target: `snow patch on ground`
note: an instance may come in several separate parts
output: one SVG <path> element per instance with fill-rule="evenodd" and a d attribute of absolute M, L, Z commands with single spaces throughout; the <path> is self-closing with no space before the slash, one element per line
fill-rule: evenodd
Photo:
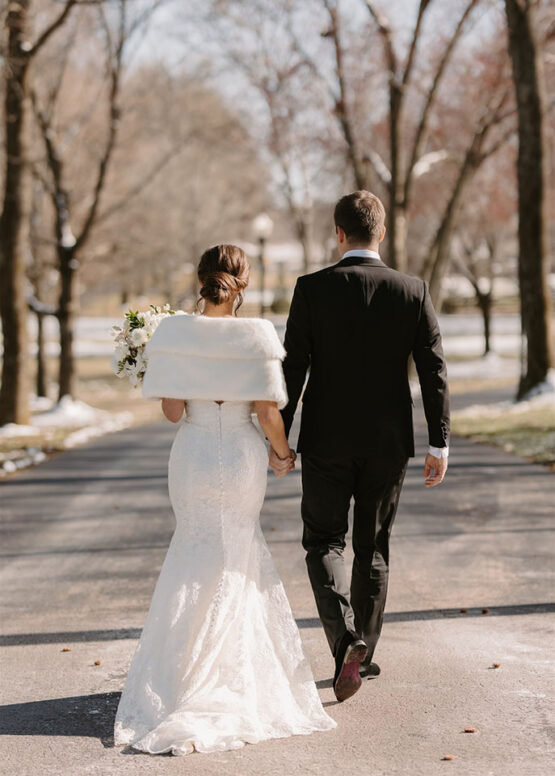
<path fill-rule="evenodd" d="M 82 401 L 74 399 L 70 396 L 66 394 L 58 403 L 47 409 L 36 414 L 33 418 L 34 425 L 40 427 L 72 428 L 76 427 L 85 426 L 102 419 L 107 415 L 111 417 L 111 413 L 97 409 L 89 405 Z"/>
<path fill-rule="evenodd" d="M 545 380 L 532 388 L 523 398 L 523 400 L 528 400 L 533 399 L 536 397 L 553 397 L 555 393 L 555 369 L 550 369 Z"/>
<path fill-rule="evenodd" d="M 499 416 L 508 413 L 515 415 L 542 408 L 551 409 L 555 408 L 555 391 L 548 393 L 543 393 L 526 400 L 517 402 L 505 401 L 487 405 L 481 404 L 472 405 L 456 412 L 457 418 L 490 417 L 490 418 Z"/>
<path fill-rule="evenodd" d="M 502 357 L 497 353 L 491 351 L 488 355 L 478 358 L 459 361 L 451 361 L 447 358 L 448 379 L 468 379 L 501 378 L 509 377 L 518 380 L 520 372 L 520 364 L 518 359 Z"/>
<path fill-rule="evenodd" d="M 0 426 L 0 438 L 4 438 L 22 436 L 28 436 L 37 433 L 37 429 L 35 426 L 27 425 L 23 425 L 11 423 Z"/>
<path fill-rule="evenodd" d="M 516 386 L 520 373 L 520 362 L 516 359 L 503 357 L 491 351 L 487 356 L 458 361 L 451 361 L 447 358 L 447 367 L 448 381 L 461 380 L 474 380 L 504 378 L 514 379 Z M 420 389 L 417 378 L 410 381 L 411 391 L 418 393 Z"/>
<path fill-rule="evenodd" d="M 41 397 L 34 397 L 31 402 L 33 414 L 32 421 L 33 425 L 21 425 L 10 423 L 0 427 L 0 440 L 20 437 L 39 436 L 43 446 L 21 448 L 0 454 L 0 477 L 18 470 L 45 461 L 46 451 L 52 450 L 51 443 L 52 437 L 56 430 L 65 429 L 69 432 L 62 441 L 56 442 L 56 449 L 69 449 L 85 443 L 92 438 L 128 427 L 133 424 L 133 414 L 129 412 L 114 413 L 92 407 L 84 402 L 65 395 L 57 404 L 48 399 Z"/>

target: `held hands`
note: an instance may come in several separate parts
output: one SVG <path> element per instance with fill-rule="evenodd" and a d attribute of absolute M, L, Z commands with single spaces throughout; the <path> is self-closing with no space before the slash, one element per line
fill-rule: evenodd
<path fill-rule="evenodd" d="M 448 458 L 439 458 L 427 453 L 425 461 L 424 473 L 425 481 L 425 487 L 433 487 L 441 483 L 443 480 L 448 467 Z"/>
<path fill-rule="evenodd" d="M 269 464 L 277 477 L 283 477 L 295 468 L 296 452 L 290 449 L 290 455 L 285 458 L 280 458 L 274 449 L 270 447 Z"/>

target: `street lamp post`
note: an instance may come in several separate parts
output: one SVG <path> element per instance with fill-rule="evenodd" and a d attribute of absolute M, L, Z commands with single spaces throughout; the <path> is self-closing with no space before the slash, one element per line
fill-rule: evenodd
<path fill-rule="evenodd" d="M 258 258 L 259 262 L 260 294 L 260 317 L 264 317 L 264 304 L 265 282 L 265 246 L 273 231 L 273 222 L 267 213 L 260 213 L 253 221 L 253 231 L 259 242 L 259 254 Z"/>

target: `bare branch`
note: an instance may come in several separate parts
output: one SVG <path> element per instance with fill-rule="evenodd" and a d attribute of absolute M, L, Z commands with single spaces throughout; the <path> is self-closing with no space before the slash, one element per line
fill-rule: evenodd
<path fill-rule="evenodd" d="M 96 217 L 103 189 L 110 160 L 115 146 L 120 114 L 118 103 L 121 79 L 123 52 L 127 36 L 126 22 L 127 18 L 127 0 L 119 0 L 119 20 L 117 41 L 112 51 L 111 36 L 108 25 L 105 25 L 110 76 L 109 105 L 109 123 L 108 134 L 104 151 L 99 163 L 96 183 L 94 187 L 90 208 L 76 241 L 76 248 L 79 249 L 87 240 Z"/>
<path fill-rule="evenodd" d="M 363 157 L 362 161 L 369 163 L 377 176 L 384 185 L 388 185 L 391 181 L 391 171 L 379 153 L 372 149 L 370 149 Z"/>
<path fill-rule="evenodd" d="M 95 223 L 98 224 L 107 220 L 128 205 L 130 201 L 142 193 L 150 184 L 179 153 L 185 149 L 185 144 L 188 140 L 188 137 L 180 144 L 169 150 L 154 163 L 151 168 L 126 194 L 96 217 Z"/>
<path fill-rule="evenodd" d="M 407 59 L 402 79 L 402 86 L 405 87 L 408 83 L 414 62 L 417 44 L 420 34 L 423 17 L 427 8 L 430 4 L 431 0 L 421 0 L 419 5 L 417 19 L 415 25 Z"/>
<path fill-rule="evenodd" d="M 394 48 L 392 31 L 387 17 L 381 12 L 375 8 L 375 4 L 367 0 L 365 0 L 365 4 L 371 16 L 374 20 L 377 26 L 383 41 L 386 58 L 386 62 L 390 75 L 390 80 L 397 81 L 397 59 Z"/>
<path fill-rule="evenodd" d="M 57 197 L 62 187 L 62 166 L 60 158 L 53 140 L 53 134 L 51 126 L 51 117 L 43 111 L 41 109 L 38 103 L 36 92 L 31 89 L 31 103 L 36 120 L 45 146 L 47 163 L 52 177 L 51 184 L 36 168 L 35 173 L 39 178 L 51 196 L 55 210 L 57 205 Z"/>
<path fill-rule="evenodd" d="M 54 80 L 52 88 L 48 91 L 47 100 L 47 112 L 50 120 L 54 112 L 57 101 L 63 81 L 63 77 L 66 70 L 69 59 L 69 56 L 75 40 L 75 35 L 69 35 L 67 40 L 62 49 L 61 55 L 57 59 L 58 71 Z"/>
<path fill-rule="evenodd" d="M 404 201 L 408 205 L 410 197 L 414 168 L 422 152 L 426 137 L 430 113 L 442 78 L 455 47 L 462 33 L 466 21 L 474 8 L 480 0 L 469 0 L 467 5 L 456 26 L 439 62 L 427 96 L 416 132 L 408 165 L 406 171 L 404 187 Z"/>
<path fill-rule="evenodd" d="M 509 94 L 508 87 L 493 95 L 479 120 L 460 166 L 456 180 L 431 247 L 424 267 L 423 276 L 429 280 L 431 297 L 434 304 L 439 300 L 441 286 L 441 282 L 449 256 L 448 248 L 451 238 L 452 228 L 460 208 L 465 190 L 467 185 L 486 157 L 483 151 L 483 145 L 492 127 L 498 124 L 504 114 L 503 108 Z"/>
<path fill-rule="evenodd" d="M 330 4 L 328 0 L 323 0 L 330 18 L 330 28 L 328 34 L 333 39 L 336 63 L 336 71 L 339 88 L 339 96 L 335 100 L 334 112 L 340 124 L 347 147 L 347 151 L 352 167 L 357 188 L 361 189 L 365 187 L 366 179 L 357 147 L 348 105 L 348 99 L 346 81 L 343 63 L 343 52 L 340 37 L 340 19 L 337 9 Z"/>
<path fill-rule="evenodd" d="M 28 52 L 28 56 L 31 57 L 35 55 L 57 29 L 62 26 L 74 6 L 78 4 L 77 0 L 66 0 L 65 4 L 61 12 L 58 16 L 39 36 L 36 42 L 31 47 Z"/>

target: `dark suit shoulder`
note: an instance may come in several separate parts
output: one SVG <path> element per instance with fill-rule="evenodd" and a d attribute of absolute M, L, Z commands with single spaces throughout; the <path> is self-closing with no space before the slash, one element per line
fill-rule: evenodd
<path fill-rule="evenodd" d="M 398 271 L 386 265 L 345 264 L 339 262 L 334 264 L 304 275 L 299 276 L 297 280 L 303 291 L 328 279 L 333 279 L 334 276 L 342 276 L 353 273 L 375 272 L 379 281 L 387 284 L 392 288 L 402 289 L 403 293 L 422 300 L 424 295 L 425 283 L 421 278 Z"/>
<path fill-rule="evenodd" d="M 424 280 L 416 276 L 401 272 L 392 268 L 388 268 L 392 274 L 393 281 L 398 283 L 413 292 L 414 295 L 422 299 L 423 297 L 425 285 Z"/>
<path fill-rule="evenodd" d="M 333 271 L 338 265 L 334 264 L 297 277 L 297 283 L 303 286 L 312 282 L 317 282 L 321 277 L 326 275 Z"/>

